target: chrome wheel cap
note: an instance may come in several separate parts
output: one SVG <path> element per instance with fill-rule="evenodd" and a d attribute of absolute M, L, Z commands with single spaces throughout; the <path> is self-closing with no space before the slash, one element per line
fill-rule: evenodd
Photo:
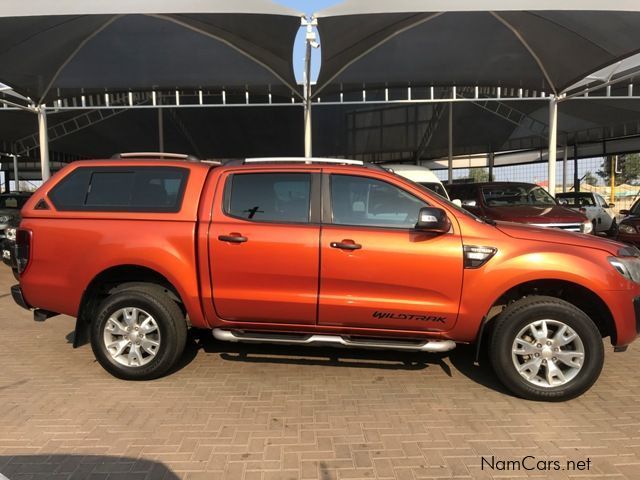
<path fill-rule="evenodd" d="M 115 362 L 128 367 L 140 367 L 147 364 L 154 359 L 159 350 L 161 339 L 158 325 L 153 317 L 146 311 L 133 307 L 119 309 L 108 318 L 104 328 L 103 339 L 107 351 Z"/>
<path fill-rule="evenodd" d="M 550 388 L 564 385 L 572 381 L 583 367 L 585 356 L 584 344 L 578 334 L 572 328 L 560 321 L 546 319 L 533 322 L 524 327 L 516 336 L 512 346 L 512 358 L 515 368 L 526 381 L 538 387 Z"/>

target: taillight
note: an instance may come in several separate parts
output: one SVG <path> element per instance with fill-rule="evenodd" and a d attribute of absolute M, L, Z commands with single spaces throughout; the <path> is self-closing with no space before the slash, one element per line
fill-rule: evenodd
<path fill-rule="evenodd" d="M 32 237 L 32 232 L 28 230 L 18 229 L 16 235 L 15 257 L 18 271 L 21 275 L 26 269 L 30 260 Z"/>

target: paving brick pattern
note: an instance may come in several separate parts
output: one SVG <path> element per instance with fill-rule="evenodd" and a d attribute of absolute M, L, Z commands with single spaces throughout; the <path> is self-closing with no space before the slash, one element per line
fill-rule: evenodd
<path fill-rule="evenodd" d="M 193 335 L 181 366 L 171 376 L 151 382 L 124 382 L 107 375 L 94 360 L 89 344 L 74 350 L 70 344 L 74 322 L 70 317 L 55 317 L 44 323 L 34 323 L 29 313 L 16 306 L 7 292 L 14 279 L 4 268 L 0 270 L 0 473 L 11 479 L 228 479 L 239 480 L 312 479 L 502 479 L 525 478 L 596 479 L 640 479 L 640 344 L 624 354 L 607 353 L 606 365 L 598 384 L 584 396 L 568 403 L 548 404 L 523 401 L 504 392 L 488 367 L 473 367 L 471 348 L 460 348 L 448 356 L 328 349 L 311 349 L 223 344 L 205 334 Z M 517 460 L 529 455 L 538 460 L 578 461 L 590 459 L 589 471 L 493 470 L 482 466 L 482 459 Z"/>

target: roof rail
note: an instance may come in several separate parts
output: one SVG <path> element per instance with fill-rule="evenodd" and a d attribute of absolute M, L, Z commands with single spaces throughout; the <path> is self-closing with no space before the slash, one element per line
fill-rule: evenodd
<path fill-rule="evenodd" d="M 198 158 L 191 155 L 177 153 L 157 152 L 129 152 L 125 153 L 121 153 L 115 154 L 110 158 L 115 159 L 145 158 L 152 158 L 154 159 L 161 158 L 183 160 L 191 162 L 201 162 Z"/>
<path fill-rule="evenodd" d="M 287 162 L 296 162 L 308 164 L 319 163 L 324 163 L 348 165 L 354 165 L 363 166 L 364 162 L 360 160 L 330 158 L 319 158 L 297 157 L 262 157 L 258 158 L 249 158 L 244 160 L 244 164 L 257 163 Z"/>

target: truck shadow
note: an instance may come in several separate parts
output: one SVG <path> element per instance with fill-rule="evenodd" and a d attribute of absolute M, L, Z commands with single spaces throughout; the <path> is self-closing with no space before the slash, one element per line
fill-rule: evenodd
<path fill-rule="evenodd" d="M 171 480 L 180 478 L 165 465 L 160 462 L 136 458 L 96 455 L 49 455 L 18 455 L 0 456 L 0 480 L 3 476 L 9 480 L 20 479 L 43 480 L 52 478 L 61 479 L 79 479 L 107 478 L 111 479 L 140 478 Z"/>
<path fill-rule="evenodd" d="M 209 331 L 191 330 L 187 350 L 182 360 L 175 370 L 179 370 L 187 366 L 201 350 L 207 354 L 219 354 L 221 359 L 231 362 L 261 363 L 373 369 L 392 370 L 424 370 L 432 366 L 440 368 L 449 378 L 453 376 L 452 369 L 476 383 L 501 393 L 510 394 L 497 379 L 487 359 L 481 360 L 480 365 L 474 365 L 475 345 L 460 345 L 454 350 L 445 354 L 332 347 L 280 345 L 221 342 L 214 339 Z"/>

